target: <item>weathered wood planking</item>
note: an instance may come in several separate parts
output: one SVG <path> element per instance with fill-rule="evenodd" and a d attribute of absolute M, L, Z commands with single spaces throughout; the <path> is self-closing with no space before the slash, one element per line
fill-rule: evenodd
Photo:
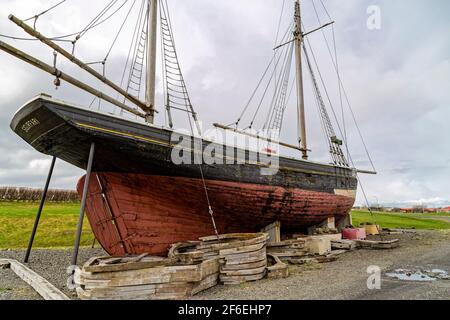
<path fill-rule="evenodd" d="M 356 243 L 359 248 L 370 249 L 390 249 L 397 248 L 400 244 L 400 243 L 399 239 L 395 239 L 393 240 L 385 241 L 381 241 L 361 240 L 357 240 Z"/>
<path fill-rule="evenodd" d="M 103 259 L 107 261 L 107 257 L 101 258 L 92 258 L 85 264 L 83 268 L 85 272 L 96 273 L 112 272 L 125 271 L 130 271 L 142 269 L 158 267 L 175 264 L 178 260 L 175 258 L 146 257 L 140 260 L 141 261 L 134 262 L 131 260 L 124 258 L 119 259 L 116 264 L 103 263 Z"/>
<path fill-rule="evenodd" d="M 220 237 L 224 241 L 232 241 L 227 243 L 222 244 L 215 241 L 214 246 L 219 249 L 219 256 L 221 260 L 220 275 L 221 282 L 228 285 L 240 284 L 249 281 L 253 281 L 261 279 L 265 276 L 267 264 L 267 253 L 266 246 L 269 238 L 268 234 L 245 234 L 241 236 L 233 234 Z"/>
<path fill-rule="evenodd" d="M 276 279 L 287 278 L 289 275 L 289 270 L 288 265 L 284 263 L 275 255 L 271 254 L 267 254 L 268 260 L 268 264 L 270 263 L 267 268 L 267 278 L 272 279 Z"/>
<path fill-rule="evenodd" d="M 122 270 L 110 271 L 111 265 L 105 264 L 100 264 L 96 265 L 95 272 L 89 272 L 86 270 L 92 268 L 94 263 L 106 260 L 103 258 L 95 258 L 89 260 L 80 272 L 75 276 L 75 281 L 79 286 L 77 293 L 81 299 L 97 300 L 110 299 L 115 300 L 130 299 L 137 300 L 186 299 L 194 294 L 218 284 L 219 268 L 219 258 L 210 259 L 193 265 L 177 265 L 178 262 L 174 265 L 157 266 L 140 269 L 131 268 L 128 266 Z M 121 258 L 127 262 L 121 265 L 132 265 L 145 263 L 144 261 L 134 262 L 135 261 L 154 258 L 155 261 L 149 261 L 146 263 L 156 263 L 160 264 L 166 261 L 173 261 L 174 258 L 165 259 L 156 257 L 150 257 L 142 256 L 137 259 L 134 257 Z M 106 272 L 99 272 L 103 267 Z"/>
<path fill-rule="evenodd" d="M 0 265 L 9 267 L 12 271 L 24 281 L 28 284 L 40 295 L 46 300 L 70 300 L 67 296 L 49 282 L 44 278 L 35 272 L 24 265 L 15 260 L 7 259 L 3 260 L 0 260 Z"/>
<path fill-rule="evenodd" d="M 344 240 L 332 240 L 331 243 L 331 248 L 333 249 L 337 249 L 354 250 L 356 247 L 356 242 L 352 240 L 346 240 L 342 239 Z"/>
<path fill-rule="evenodd" d="M 261 232 L 268 233 L 270 242 L 280 242 L 281 240 L 281 222 L 279 221 L 277 221 L 267 226 L 261 230 Z"/>

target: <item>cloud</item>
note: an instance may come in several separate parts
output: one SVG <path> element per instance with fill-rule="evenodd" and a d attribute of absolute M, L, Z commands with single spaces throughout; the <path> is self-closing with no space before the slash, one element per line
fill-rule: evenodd
<path fill-rule="evenodd" d="M 339 68 L 360 127 L 379 172 L 378 176 L 363 176 L 361 179 L 371 202 L 376 197 L 383 202 L 419 201 L 425 199 L 450 199 L 448 181 L 450 174 L 450 150 L 446 138 L 450 133 L 450 96 L 447 91 L 450 86 L 450 25 L 447 14 L 450 4 L 445 0 L 437 0 L 429 3 L 418 0 L 399 1 L 377 0 L 327 0 L 329 14 L 336 22 L 334 29 L 339 57 Z M 169 1 L 176 41 L 181 64 L 194 105 L 204 123 L 222 122 L 229 123 L 235 121 L 250 96 L 272 55 L 281 4 L 278 0 L 243 0 L 238 2 L 226 0 L 197 0 Z M 53 90 L 52 77 L 0 52 L 0 177 L 0 185 L 6 184 L 39 186 L 44 182 L 49 158 L 33 150 L 10 131 L 9 122 L 17 108 L 37 93 L 48 92 L 57 97 L 86 106 L 93 100 L 90 96 L 64 84 L 58 91 Z M 38 29 L 45 34 L 54 35 L 69 33 L 83 28 L 105 4 L 100 1 L 82 0 L 66 4 L 38 20 Z M 110 21 L 90 32 L 76 45 L 76 55 L 87 61 L 97 61 L 104 57 L 124 15 L 119 15 Z M 323 36 L 333 45 L 332 29 L 328 28 L 309 36 L 336 112 L 340 119 L 340 107 L 337 81 Z M 31 16 L 54 3 L 50 0 L 31 1 L 8 0 L 0 8 L 0 33 L 24 36 L 23 32 L 5 18 L 12 12 L 21 17 Z M 312 97 L 310 79 L 306 80 L 308 131 L 313 160 L 328 161 L 317 114 Z M 107 76 L 120 83 L 124 61 L 128 53 L 129 39 L 121 36 L 107 63 Z M 351 152 L 358 167 L 366 168 L 370 166 L 349 113 L 345 109 L 348 138 Z M 82 171 L 59 162 L 55 171 L 54 186 L 73 189 Z M 294 144 L 297 138 L 295 101 L 291 101 L 287 109 L 282 138 Z M 52 52 L 39 43 L 7 41 L 51 64 Z M 367 16 L 366 10 L 369 5 L 378 5 L 382 9 L 382 30 L 369 31 L 366 26 Z M 109 90 L 59 56 L 58 67 L 116 96 Z M 304 24 L 308 30 L 319 26 L 311 2 L 303 1 Z M 287 0 L 281 27 L 282 33 L 291 21 L 292 2 Z M 175 121 L 178 126 L 187 127 L 186 114 L 175 113 Z M 328 20 L 326 15 L 316 1 L 322 24 Z M 255 107 L 244 116 L 243 122 L 250 122 Z M 160 112 L 157 122 L 164 123 L 164 113 Z M 158 92 L 158 103 L 162 106 L 161 88 Z M 362 203 L 364 199 L 360 191 L 357 202 Z M 131 28 L 126 27 L 123 34 L 130 34 Z M 103 104 L 103 110 L 114 111 Z"/>

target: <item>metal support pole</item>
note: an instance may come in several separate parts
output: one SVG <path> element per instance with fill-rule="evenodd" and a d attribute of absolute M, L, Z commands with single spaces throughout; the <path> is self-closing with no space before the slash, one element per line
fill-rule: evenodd
<path fill-rule="evenodd" d="M 84 186 L 80 211 L 80 214 L 77 229 L 76 237 L 74 245 L 74 249 L 72 259 L 72 266 L 77 266 L 78 254 L 79 248 L 82 230 L 86 203 L 89 184 L 92 168 L 94 158 L 95 148 L 95 144 L 96 143 L 92 142 L 90 149 L 89 157 L 87 167 L 87 171 Z"/>
<path fill-rule="evenodd" d="M 56 157 L 53 157 L 47 178 L 47 179 L 42 195 L 38 211 L 35 220 L 31 235 L 29 241 L 28 247 L 24 258 L 24 263 L 28 263 L 29 257 L 30 256 L 34 240 L 37 230 L 41 215 L 46 198 L 54 168 L 56 160 Z"/>

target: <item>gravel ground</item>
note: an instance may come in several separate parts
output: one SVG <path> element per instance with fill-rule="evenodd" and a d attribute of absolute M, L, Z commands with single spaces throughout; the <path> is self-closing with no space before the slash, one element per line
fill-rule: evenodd
<path fill-rule="evenodd" d="M 385 276 L 386 272 L 401 268 L 423 268 L 429 269 L 436 268 L 450 271 L 450 232 L 425 232 L 414 234 L 395 236 L 401 239 L 401 247 L 391 250 L 357 250 L 343 255 L 335 262 L 323 264 L 312 264 L 304 266 L 290 266 L 290 278 L 278 280 L 263 280 L 258 282 L 226 287 L 222 286 L 215 287 L 196 296 L 195 299 L 213 299 L 217 300 L 242 299 L 256 300 L 258 299 L 285 300 L 317 299 L 336 300 L 336 299 L 359 300 L 379 299 L 383 300 L 396 299 L 450 299 L 450 280 L 444 280 L 429 282 L 414 282 L 393 280 Z M 368 290 L 367 285 L 368 274 L 367 269 L 371 265 L 380 267 L 382 271 L 381 290 Z"/>
<path fill-rule="evenodd" d="M 312 264 L 301 266 L 290 266 L 290 278 L 278 280 L 264 280 L 237 286 L 217 286 L 194 297 L 196 299 L 232 300 L 237 299 L 283 299 L 287 300 L 296 299 L 450 299 L 450 281 L 444 280 L 429 282 L 408 282 L 387 278 L 384 274 L 389 271 L 400 268 L 417 268 L 430 269 L 435 268 L 450 271 L 450 232 L 441 232 L 422 231 L 415 234 L 401 235 L 401 247 L 391 250 L 357 250 L 343 255 L 335 262 L 323 264 Z M 65 288 L 67 277 L 65 271 L 70 262 L 71 250 L 35 250 L 32 254 L 29 266 L 72 298 L 77 298 Z M 38 295 L 9 270 L 0 270 L 0 300 L 21 299 L 41 299 Z M 366 284 L 368 276 L 367 267 L 372 265 L 379 266 L 383 273 L 381 290 L 368 290 Z M 104 254 L 101 249 L 81 249 L 79 263 L 85 262 L 90 257 Z M 0 251 L 0 258 L 23 259 L 24 251 Z"/>
<path fill-rule="evenodd" d="M 30 257 L 28 267 L 36 272 L 65 293 L 71 299 L 76 298 L 77 295 L 67 289 L 66 284 L 68 277 L 66 272 L 67 268 L 70 264 L 72 254 L 72 250 L 42 250 L 34 249 Z M 31 300 L 40 299 L 40 296 L 10 270 L 0 270 L 0 300 L 8 300 L 12 299 L 27 300 Z M 79 252 L 79 264 L 82 264 L 91 257 L 106 255 L 102 249 L 90 249 L 82 248 Z M 25 251 L 17 251 L 13 250 L 3 251 L 0 250 L 0 258 L 15 259 L 22 263 Z M 2 288 L 7 289 L 2 292 Z"/>

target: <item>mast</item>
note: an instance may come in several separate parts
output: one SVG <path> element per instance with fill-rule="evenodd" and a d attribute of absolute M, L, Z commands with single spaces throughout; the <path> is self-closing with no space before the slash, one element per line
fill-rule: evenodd
<path fill-rule="evenodd" d="M 297 78 L 297 97 L 298 121 L 298 132 L 300 148 L 302 152 L 302 158 L 307 161 L 308 158 L 307 140 L 306 131 L 305 106 L 304 101 L 304 88 L 303 84 L 302 63 L 302 47 L 303 39 L 302 26 L 301 15 L 300 0 L 295 0 L 295 29 L 294 33 L 295 41 L 296 68 Z"/>
<path fill-rule="evenodd" d="M 155 105 L 156 76 L 156 68 L 157 34 L 157 20 L 158 4 L 158 0 L 148 0 L 148 14 L 147 37 L 147 63 L 146 86 L 146 102 L 147 106 L 150 110 L 146 116 L 146 121 L 152 124 L 154 123 Z"/>

